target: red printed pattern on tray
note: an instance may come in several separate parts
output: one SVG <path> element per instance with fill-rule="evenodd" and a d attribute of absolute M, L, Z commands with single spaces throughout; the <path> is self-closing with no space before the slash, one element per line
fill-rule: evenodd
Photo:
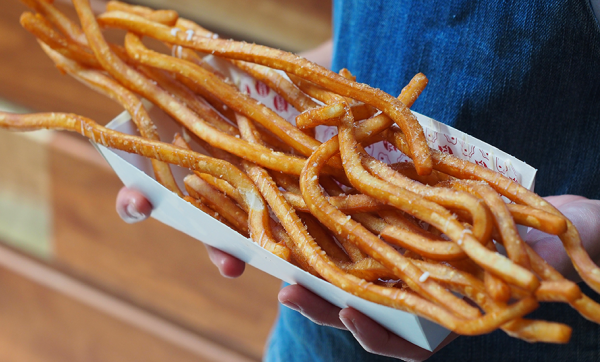
<path fill-rule="evenodd" d="M 238 86 L 241 91 L 249 95 L 277 113 L 284 118 L 293 124 L 295 124 L 295 117 L 299 114 L 283 97 L 272 90 L 265 84 L 261 81 L 257 81 L 249 77 L 244 77 L 240 78 L 240 82 Z"/>
<path fill-rule="evenodd" d="M 496 171 L 518 183 L 521 184 L 521 175 L 509 161 L 492 154 L 476 146 L 452 136 L 436 131 L 427 127 L 423 127 L 426 138 L 430 147 L 444 153 L 450 154 L 461 159 L 466 160 Z M 387 141 L 383 141 L 364 148 L 370 155 L 386 163 L 390 163 L 405 162 L 411 159 Z M 337 133 L 336 127 L 317 127 L 316 138 L 323 143 Z"/>
<path fill-rule="evenodd" d="M 428 143 L 431 148 L 480 165 L 498 172 L 521 185 L 521 175 L 509 161 L 492 154 L 478 147 L 458 138 L 432 129 L 424 125 L 424 132 Z M 295 117 L 300 113 L 282 97 L 272 90 L 265 84 L 250 77 L 240 77 L 239 89 L 273 110 L 291 123 L 295 125 Z M 386 163 L 406 162 L 411 159 L 386 140 L 366 147 L 366 151 L 372 156 Z M 326 141 L 337 134 L 337 127 L 318 126 L 316 130 L 316 139 L 322 142 Z"/>
<path fill-rule="evenodd" d="M 489 152 L 467 142 L 468 141 L 457 139 L 457 138 L 434 130 L 424 126 L 424 131 L 429 145 L 433 148 L 445 153 L 453 155 L 461 159 L 466 160 L 496 171 L 518 183 L 521 183 L 522 178 L 510 161 L 489 153 Z"/>

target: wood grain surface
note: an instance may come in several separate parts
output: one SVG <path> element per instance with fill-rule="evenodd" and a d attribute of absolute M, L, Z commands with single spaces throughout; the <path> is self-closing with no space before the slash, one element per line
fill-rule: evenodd
<path fill-rule="evenodd" d="M 209 260 L 204 246 L 199 242 L 154 220 L 132 225 L 124 224 L 114 210 L 114 199 L 122 184 L 110 169 L 98 167 L 97 162 L 90 162 L 94 157 L 102 159 L 90 146 L 87 156 L 81 146 L 68 145 L 68 153 L 58 151 L 50 153 L 49 162 L 52 178 L 51 193 L 54 198 L 54 261 L 73 274 L 86 279 L 104 289 L 193 330 L 204 337 L 258 360 L 276 314 L 279 280 L 248 266 L 243 276 L 237 279 L 223 279 Z M 67 138 L 54 143 L 80 142 Z M 76 157 L 69 151 L 79 149 Z"/>
<path fill-rule="evenodd" d="M 19 18 L 22 12 L 29 9 L 17 0 L 2 0 L 0 15 L 0 97 L 19 105 L 35 111 L 50 112 L 48 111 L 76 113 L 92 118 L 102 124 L 108 123 L 122 109 L 117 104 L 58 71 L 52 62 L 41 49 L 33 36 L 21 27 L 19 23 Z M 71 5 L 57 2 L 57 7 L 75 19 L 75 12 Z M 112 32 L 110 35 L 116 38 L 120 35 Z"/>
<path fill-rule="evenodd" d="M 331 37 L 331 14 L 332 6 L 330 0 L 241 0 L 134 0 L 138 3 L 145 4 L 154 8 L 174 9 L 180 13 L 195 20 L 203 26 L 214 32 L 224 32 L 239 39 L 279 48 L 290 51 L 299 52 L 314 48 Z"/>
<path fill-rule="evenodd" d="M 89 286 L 71 277 L 0 245 L 0 321 L 0 360 L 6 362 L 56 361 L 65 362 L 92 361 L 103 362 L 126 361 L 202 361 L 225 362 L 250 362 L 251 360 L 235 352 L 229 351 L 178 326 Z"/>
<path fill-rule="evenodd" d="M 241 278 L 234 280 L 224 279 L 210 262 L 202 244 L 153 220 L 136 225 L 123 224 L 114 211 L 115 196 L 122 184 L 87 141 L 78 136 L 61 134 L 53 136 L 45 154 L 52 221 L 50 225 L 52 252 L 43 265 L 85 285 L 94 290 L 188 333 L 198 339 L 251 360 L 260 360 L 265 342 L 277 312 L 277 293 L 281 282 L 250 267 Z M 120 361 L 155 360 L 202 361 L 200 357 L 152 333 L 141 331 L 127 320 L 117 320 L 99 306 L 83 304 L 76 298 L 48 288 L 13 271 L 0 269 L 0 361 Z M 17 0 L 2 0 L 0 15 L 0 97 L 33 110 L 79 113 L 105 124 L 121 111 L 118 105 L 59 72 L 41 50 L 32 36 L 20 27 L 17 19 L 26 8 Z M 309 12 L 316 11 L 324 20 L 318 1 L 298 2 L 273 0 L 240 2 L 246 10 L 249 5 L 268 14 L 283 11 L 281 18 L 292 24 L 285 12 L 293 11 L 296 19 L 310 19 Z M 73 18 L 75 13 L 70 5 L 57 0 L 56 5 Z M 108 32 L 107 37 L 117 40 L 123 35 L 118 32 Z M 233 1 L 223 1 L 223 6 L 236 7 Z M 252 28 L 262 22 L 252 17 Z M 298 18 L 297 8 L 308 11 Z M 214 25 L 217 30 L 228 25 Z M 313 37 L 308 31 L 300 35 Z M 26 172 L 35 175 L 35 168 Z"/>
<path fill-rule="evenodd" d="M 47 144 L 42 140 L 52 136 L 50 132 L 43 132 L 44 136 L 35 138 L 29 137 L 35 133 L 13 133 L 0 131 L 0 164 L 2 172 L 0 178 L 0 239 L 13 245 L 17 245 L 40 258 L 49 258 L 52 252 L 51 235 L 52 222 L 50 192 L 50 171 L 48 165 Z M 36 132 L 38 136 L 42 135 Z"/>

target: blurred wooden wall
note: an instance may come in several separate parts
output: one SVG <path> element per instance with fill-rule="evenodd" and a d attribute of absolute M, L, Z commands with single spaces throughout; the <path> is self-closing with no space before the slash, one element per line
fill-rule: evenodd
<path fill-rule="evenodd" d="M 0 361 L 255 361 L 260 360 L 265 342 L 277 312 L 277 293 L 281 282 L 250 267 L 239 280 L 223 279 L 209 260 L 202 244 L 153 220 L 134 225 L 124 224 L 114 212 L 114 199 L 122 184 L 87 141 L 76 135 L 51 132 L 32 137 L 0 131 L 0 215 L 5 222 L 0 224 Z M 3 0 L 0 15 L 0 104 L 18 105 L 32 111 L 53 111 L 79 113 L 105 124 L 121 111 L 119 106 L 58 72 L 30 35 L 18 24 L 19 14 L 28 9 L 17 0 Z M 191 0 L 147 0 L 145 4 L 175 9 L 220 34 L 296 51 L 305 50 L 329 38 L 331 8 L 328 1 L 245 0 L 196 1 Z M 74 17 L 71 4 L 55 0 L 60 9 Z M 121 34 L 110 32 L 107 37 L 118 40 Z M 94 1 L 95 8 L 102 8 L 103 1 Z"/>
<path fill-rule="evenodd" d="M 136 2 L 156 8 L 168 8 L 176 10 L 214 32 L 223 32 L 228 36 L 295 52 L 307 50 L 317 46 L 329 38 L 331 34 L 331 2 L 326 0 L 226 0 L 135 0 Z"/>

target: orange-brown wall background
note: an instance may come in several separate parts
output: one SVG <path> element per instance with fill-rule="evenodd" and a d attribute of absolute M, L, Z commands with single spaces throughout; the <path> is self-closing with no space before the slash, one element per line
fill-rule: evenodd
<path fill-rule="evenodd" d="M 223 279 L 209 261 L 202 244 L 153 220 L 135 225 L 124 224 L 114 212 L 114 198 L 122 184 L 88 142 L 77 136 L 51 132 L 28 136 L 0 131 L 0 361 L 258 361 L 277 311 L 276 295 L 281 282 L 250 267 L 241 278 L 234 280 Z M 2 0 L 0 15 L 0 109 L 70 112 L 84 115 L 105 124 L 122 111 L 118 105 L 58 72 L 40 49 L 34 38 L 20 27 L 18 18 L 27 8 L 17 0 Z M 316 46 L 330 36 L 331 5 L 328 1 L 264 0 L 145 0 L 144 4 L 157 8 L 170 7 L 219 34 L 298 52 Z M 68 1 L 54 0 L 60 9 L 74 18 L 75 13 Z M 106 36 L 118 43 L 122 34 L 112 31 Z M 102 11 L 104 1 L 93 1 L 94 8 Z"/>

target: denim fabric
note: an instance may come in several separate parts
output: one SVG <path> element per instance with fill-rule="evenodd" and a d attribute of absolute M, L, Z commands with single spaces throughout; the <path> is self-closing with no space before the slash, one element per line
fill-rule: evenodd
<path fill-rule="evenodd" d="M 538 168 L 536 191 L 542 195 L 570 193 L 600 199 L 600 56 L 600 28 L 588 0 L 534 0 L 498 1 L 449 0 L 442 1 L 412 0 L 380 1 L 354 0 L 334 0 L 334 49 L 333 70 L 348 68 L 360 81 L 397 95 L 415 73 L 422 72 L 430 79 L 430 83 L 413 108 L 419 112 L 451 125 L 499 148 Z M 565 304 L 544 303 L 531 317 L 566 323 L 574 328 L 571 342 L 566 345 L 531 344 L 510 338 L 502 332 L 476 337 L 460 337 L 428 361 L 600 361 L 600 326 L 587 321 Z M 360 347 L 348 332 L 315 325 L 294 311 L 282 307 L 265 355 L 266 361 L 386 361 L 390 359 L 369 354 Z M 584 292 L 598 301 L 598 295 L 582 285 Z"/>
<path fill-rule="evenodd" d="M 566 345 L 542 344 L 544 343 L 532 344 L 512 338 L 500 330 L 488 335 L 473 337 L 459 337 L 426 361 L 430 362 L 451 362 L 455 361 L 466 362 L 472 361 L 499 362 L 544 362 L 548 361 L 567 362 L 577 361 L 600 362 L 600 328 L 595 324 L 584 319 L 574 310 L 565 304 L 551 303 L 542 303 L 540 308 L 527 317 L 565 323 L 574 328 L 570 343 Z M 349 332 L 314 324 L 299 313 L 281 306 L 279 317 L 273 329 L 264 360 L 268 362 L 292 362 L 309 361 L 313 362 L 360 361 L 385 362 L 398 360 L 371 354 L 364 350 L 355 340 Z M 582 284 L 582 291 L 599 302 L 598 295 Z"/>
<path fill-rule="evenodd" d="M 356 341 L 350 332 L 322 326 L 315 324 L 297 312 L 280 305 L 279 315 L 268 342 L 264 358 L 264 362 L 287 362 L 353 361 L 390 361 L 389 358 L 371 354 L 365 351 Z"/>
<path fill-rule="evenodd" d="M 597 139 L 600 134 L 600 30 L 588 0 L 558 0 L 478 1 L 466 0 L 426 1 L 339 1 L 334 2 L 334 50 L 333 71 L 346 66 L 360 81 L 397 95 L 415 73 L 422 72 L 430 79 L 430 83 L 413 108 L 419 112 L 464 131 L 513 155 L 538 169 L 536 191 L 542 195 L 571 193 L 600 199 L 600 146 Z"/>

